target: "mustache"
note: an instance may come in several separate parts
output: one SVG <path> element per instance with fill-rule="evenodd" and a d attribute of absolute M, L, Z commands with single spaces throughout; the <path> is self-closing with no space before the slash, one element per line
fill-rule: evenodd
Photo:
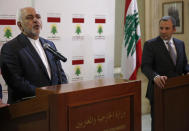
<path fill-rule="evenodd" d="M 33 28 L 42 28 L 42 25 L 38 24 L 34 25 L 33 24 Z"/>

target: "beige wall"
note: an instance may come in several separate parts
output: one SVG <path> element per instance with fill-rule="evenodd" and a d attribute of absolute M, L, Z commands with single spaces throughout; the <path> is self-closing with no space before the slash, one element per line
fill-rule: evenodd
<path fill-rule="evenodd" d="M 142 44 L 142 48 L 145 41 L 157 36 L 159 34 L 158 32 L 159 20 L 162 16 L 162 4 L 165 2 L 171 2 L 176 1 L 174 0 L 137 0 L 138 4 L 140 19 Z M 116 0 L 116 14 L 115 19 L 116 17 L 115 26 L 115 68 L 120 67 L 121 59 L 121 46 L 123 38 L 123 20 L 125 4 L 125 0 Z M 184 19 L 184 33 L 182 34 L 178 34 L 172 35 L 175 37 L 184 41 L 185 42 L 187 57 L 189 58 L 189 9 L 189 0 L 176 0 L 177 1 L 183 1 L 184 3 L 184 13 L 183 11 Z M 149 102 L 148 101 L 145 97 L 146 90 L 147 84 L 147 80 L 140 70 L 139 71 L 137 80 L 138 79 L 142 81 L 142 113 L 148 113 L 150 110 Z"/>

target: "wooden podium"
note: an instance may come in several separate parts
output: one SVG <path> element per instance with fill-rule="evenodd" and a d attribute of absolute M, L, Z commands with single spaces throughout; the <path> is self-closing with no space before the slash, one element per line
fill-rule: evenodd
<path fill-rule="evenodd" d="M 166 83 L 166 84 L 165 88 L 162 89 L 157 87 L 155 88 L 154 101 L 155 99 L 154 106 L 154 110 L 155 116 L 154 121 L 155 131 L 189 131 L 189 84 L 189 75 L 185 75 L 187 76 L 182 76 L 168 79 Z"/>
<path fill-rule="evenodd" d="M 36 97 L 34 98 L 17 103 L 5 108 L 0 109 L 0 131 L 141 131 L 141 81 L 129 81 L 109 79 L 102 80 L 96 80 L 79 82 L 61 85 L 38 88 L 36 91 Z"/>

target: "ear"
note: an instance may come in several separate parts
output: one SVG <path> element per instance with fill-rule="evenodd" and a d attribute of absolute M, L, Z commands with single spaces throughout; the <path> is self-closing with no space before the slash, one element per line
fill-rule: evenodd
<path fill-rule="evenodd" d="M 22 32 L 23 30 L 22 25 L 20 21 L 19 22 L 18 20 L 17 25 Z"/>
<path fill-rule="evenodd" d="M 176 31 L 176 27 L 173 27 L 173 33 L 177 32 Z"/>

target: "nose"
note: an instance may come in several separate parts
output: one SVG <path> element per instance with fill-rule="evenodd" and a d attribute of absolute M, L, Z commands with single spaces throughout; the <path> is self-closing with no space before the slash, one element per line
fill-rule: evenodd
<path fill-rule="evenodd" d="M 36 17 L 34 17 L 33 22 L 37 24 L 39 23 L 39 19 Z"/>
<path fill-rule="evenodd" d="M 37 21 L 38 20 L 37 17 L 34 17 L 33 21 Z"/>
<path fill-rule="evenodd" d="M 164 33 L 167 31 L 165 29 L 161 29 L 161 32 Z"/>

